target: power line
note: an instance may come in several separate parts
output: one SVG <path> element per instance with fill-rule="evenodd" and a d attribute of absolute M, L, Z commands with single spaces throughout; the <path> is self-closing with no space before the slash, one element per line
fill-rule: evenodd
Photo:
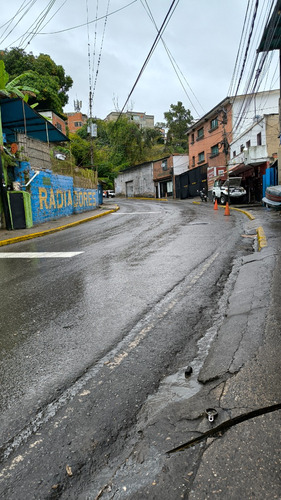
<path fill-rule="evenodd" d="M 203 112 L 205 112 L 203 108 L 195 95 L 183 74 L 178 65 L 170 50 L 168 48 L 162 36 L 160 38 L 174 70 L 183 89 L 183 90 L 191 104 L 198 116 L 200 116 L 200 115 L 187 92 L 179 75 L 179 71 L 180 72 L 185 81 L 193 95 L 197 101 Z M 154 18 L 151 10 L 148 4 L 147 0 L 144 0 L 147 7 L 147 10 L 143 4 L 143 0 L 141 0 L 142 4 L 148 15 L 152 21 L 158 33 L 158 28 Z"/>
<path fill-rule="evenodd" d="M 173 0 L 171 5 L 159 30 L 151 48 L 147 57 L 140 71 L 134 84 L 118 117 L 117 120 L 118 121 L 124 110 L 137 84 L 141 76 L 151 57 L 158 43 L 160 38 L 166 27 L 173 13 L 179 2 L 179 0 Z"/>
<path fill-rule="evenodd" d="M 25 11 L 17 22 L 15 26 L 9 31 L 5 37 L 0 39 L 0 43 L 3 43 L 14 30 L 25 16 L 30 11 L 32 7 L 36 2 L 38 0 L 31 0 L 31 1 L 27 3 L 26 7 L 27 7 Z M 17 12 L 8 22 L 9 26 L 10 26 L 12 22 L 16 17 L 24 8 L 25 0 L 21 5 Z M 6 30 L 4 30 L 4 32 L 1 37 L 5 34 Z M 31 3 L 31 4 L 29 7 L 28 5 Z M 5 26 L 5 25 L 6 24 L 2 25 Z"/>
<path fill-rule="evenodd" d="M 108 0 L 107 7 L 106 16 L 104 21 L 104 25 L 101 42 L 100 50 L 98 58 L 96 72 L 93 90 L 93 98 L 94 98 L 97 81 L 101 59 L 102 52 L 104 40 L 106 26 L 107 24 L 108 12 L 109 10 L 110 0 Z"/>
<path fill-rule="evenodd" d="M 139 0 L 134 0 L 124 6 L 109 13 L 108 14 L 87 22 L 68 28 L 64 28 L 66 29 L 50 32 L 42 32 L 38 34 L 42 35 L 48 35 L 57 34 L 87 26 L 87 24 L 91 24 L 101 20 L 113 15 L 127 8 L 138 1 Z"/>

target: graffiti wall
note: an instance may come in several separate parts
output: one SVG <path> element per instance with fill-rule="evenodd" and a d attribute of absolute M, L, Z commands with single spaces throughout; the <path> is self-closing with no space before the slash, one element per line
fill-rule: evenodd
<path fill-rule="evenodd" d="M 31 195 L 31 201 L 33 224 L 37 224 L 62 217 L 68 216 L 74 213 L 79 213 L 96 209 L 102 202 L 102 188 L 95 189 L 73 188 L 73 177 L 54 174 L 49 170 L 39 171 L 32 170 L 28 162 L 22 162 L 15 169 L 14 177 L 16 182 L 20 183 L 21 189 L 29 191 Z"/>

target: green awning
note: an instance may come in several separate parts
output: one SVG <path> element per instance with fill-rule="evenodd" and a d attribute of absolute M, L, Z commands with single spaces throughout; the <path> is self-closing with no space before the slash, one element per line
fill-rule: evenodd
<path fill-rule="evenodd" d="M 267 25 L 264 30 L 257 52 L 261 52 L 270 51 L 278 49 L 281 49 L 281 0 L 277 0 L 277 2 L 271 17 Z"/>

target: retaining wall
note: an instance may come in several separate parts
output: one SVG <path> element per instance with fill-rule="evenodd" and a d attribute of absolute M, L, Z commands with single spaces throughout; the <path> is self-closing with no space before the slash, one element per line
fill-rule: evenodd
<path fill-rule="evenodd" d="M 31 195 L 31 201 L 33 224 L 36 224 L 53 220 L 70 215 L 74 213 L 79 213 L 96 209 L 103 202 L 102 193 L 102 187 L 98 185 L 98 189 L 93 189 L 75 188 L 73 185 L 73 177 L 54 174 L 49 170 L 39 171 L 34 171 L 28 162 L 20 162 L 14 173 L 15 181 L 20 183 L 20 189 L 29 191 Z"/>

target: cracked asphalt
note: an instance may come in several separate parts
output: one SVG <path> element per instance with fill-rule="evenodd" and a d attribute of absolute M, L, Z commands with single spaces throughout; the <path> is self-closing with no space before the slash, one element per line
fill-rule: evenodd
<path fill-rule="evenodd" d="M 280 381 L 281 371 L 280 360 L 281 304 L 280 278 L 281 213 L 262 208 L 250 210 L 255 218 L 250 220 L 245 219 L 245 237 L 255 236 L 262 226 L 262 238 L 266 235 L 267 245 L 258 250 L 258 243 L 254 242 L 255 252 L 238 259 L 226 283 L 218 314 L 211 327 L 199 341 L 197 356 L 191 363 L 190 376 L 185 376 L 186 366 L 163 380 L 155 394 L 149 397 L 138 416 L 137 424 L 125 438 L 123 450 L 113 457 L 109 466 L 104 466 L 83 492 L 78 496 L 78 500 L 119 499 L 186 499 L 191 500 L 222 499 L 240 500 L 249 499 L 281 499 L 280 462 L 280 428 L 281 406 Z M 206 409 L 216 409 L 217 416 L 212 423 L 207 418 Z M 60 498 L 73 498 L 68 490 L 60 494 Z M 52 497 L 57 499 L 55 489 Z"/>
<path fill-rule="evenodd" d="M 136 427 L 127 439 L 127 445 L 122 456 L 117 457 L 115 467 L 104 468 L 88 489 L 79 496 L 79 500 L 113 499 L 187 499 L 191 500 L 220 499 L 281 499 L 280 463 L 281 459 L 280 428 L 281 406 L 280 382 L 281 374 L 280 359 L 281 303 L 280 278 L 281 215 L 262 208 L 250 211 L 256 218 L 252 221 L 245 221 L 245 236 L 255 234 L 258 226 L 267 239 L 267 246 L 256 252 L 245 257 L 234 267 L 226 285 L 229 289 L 227 304 L 220 304 L 223 315 L 218 317 L 211 328 L 198 343 L 198 358 L 191 364 L 192 372 L 189 378 L 185 378 L 185 368 L 162 382 L 157 393 L 148 400 L 140 413 Z M 217 416 L 212 423 L 207 418 L 206 409 L 216 409 Z M 97 495 L 98 484 L 105 484 Z M 200 349 L 204 355 L 200 364 Z"/>

